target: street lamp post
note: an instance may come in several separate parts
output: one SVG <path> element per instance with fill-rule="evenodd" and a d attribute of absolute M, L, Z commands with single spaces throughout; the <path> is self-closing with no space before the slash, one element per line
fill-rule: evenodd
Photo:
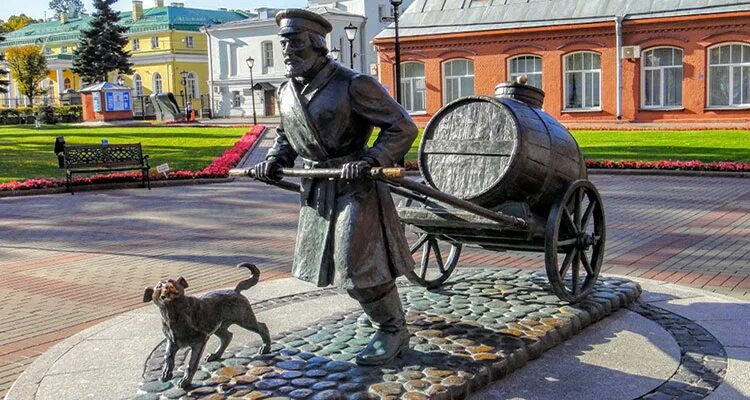
<path fill-rule="evenodd" d="M 391 0 L 390 2 L 393 7 L 395 27 L 395 89 L 396 101 L 400 104 L 402 103 L 401 92 L 401 62 L 400 51 L 399 28 L 398 22 L 399 18 L 399 7 L 403 0 Z"/>
<path fill-rule="evenodd" d="M 257 125 L 257 119 L 255 101 L 254 90 L 255 92 L 253 77 L 253 72 L 252 74 L 254 64 L 254 60 L 251 56 L 247 58 L 246 62 L 250 70 L 251 90 L 251 98 L 253 113 L 253 119 L 254 125 Z"/>
<path fill-rule="evenodd" d="M 353 49 L 353 44 L 357 34 L 358 28 L 351 23 L 344 28 L 346 36 L 350 44 L 350 68 L 354 70 L 354 60 L 355 56 Z"/>
<path fill-rule="evenodd" d="M 181 77 L 181 84 L 183 88 L 181 92 L 182 96 L 183 104 L 184 111 L 187 107 L 186 96 L 187 98 L 187 83 L 188 73 L 187 71 L 183 71 L 180 73 Z"/>

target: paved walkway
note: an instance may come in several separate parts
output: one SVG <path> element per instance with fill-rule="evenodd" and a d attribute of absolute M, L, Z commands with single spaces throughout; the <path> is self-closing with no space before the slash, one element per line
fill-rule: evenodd
<path fill-rule="evenodd" d="M 143 288 L 166 276 L 187 276 L 196 292 L 233 285 L 246 274 L 233 268 L 240 261 L 256 262 L 264 271 L 264 281 L 288 276 L 296 227 L 296 196 L 255 182 L 239 181 L 227 184 L 160 188 L 149 191 L 138 189 L 0 199 L 0 396 L 34 358 L 62 339 L 113 316 L 141 306 L 140 299 Z M 742 300 L 750 300 L 750 183 L 749 179 L 595 175 L 592 179 L 602 193 L 607 213 L 608 241 L 604 272 L 675 282 L 729 295 Z M 494 253 L 476 250 L 463 253 L 461 266 L 543 268 L 541 254 Z"/>

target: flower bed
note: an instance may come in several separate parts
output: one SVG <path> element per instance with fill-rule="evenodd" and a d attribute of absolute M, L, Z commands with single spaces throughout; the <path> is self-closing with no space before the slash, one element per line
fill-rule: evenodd
<path fill-rule="evenodd" d="M 228 176 L 229 170 L 237 165 L 242 158 L 253 145 L 264 130 L 266 126 L 259 125 L 253 127 L 237 142 L 203 169 L 199 171 L 187 171 L 183 170 L 170 172 L 166 175 L 153 172 L 149 175 L 152 181 L 167 180 L 177 180 L 207 178 L 223 178 Z M 119 173 L 99 174 L 86 177 L 75 177 L 72 185 L 83 185 L 109 183 L 134 182 L 141 182 L 141 172 L 117 172 Z M 23 181 L 13 181 L 5 183 L 0 183 L 0 192 L 5 191 L 58 188 L 65 186 L 65 179 L 49 178 L 36 178 Z"/>
<path fill-rule="evenodd" d="M 665 160 L 652 162 L 636 161 L 620 161 L 604 160 L 600 161 L 592 160 L 587 160 L 586 164 L 588 168 L 597 169 L 636 169 L 675 170 L 698 171 L 742 172 L 750 172 L 750 163 L 726 162 L 717 162 L 705 163 L 696 160 L 690 161 L 683 161 Z M 410 171 L 418 171 L 418 162 L 406 162 L 406 169 Z"/>

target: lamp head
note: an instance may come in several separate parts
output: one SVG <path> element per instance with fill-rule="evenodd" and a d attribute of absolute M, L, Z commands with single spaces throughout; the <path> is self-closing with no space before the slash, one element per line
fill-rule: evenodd
<path fill-rule="evenodd" d="M 329 52 L 331 56 L 334 61 L 338 61 L 340 56 L 341 50 L 337 49 L 339 48 L 335 48 L 331 50 Z"/>
<path fill-rule="evenodd" d="M 355 26 L 350 22 L 349 25 L 344 28 L 346 36 L 349 41 L 354 41 L 356 37 L 358 28 Z"/>
<path fill-rule="evenodd" d="M 247 64 L 250 69 L 252 69 L 254 65 L 254 59 L 252 57 L 248 57 L 246 61 Z"/>
<path fill-rule="evenodd" d="M 402 4 L 402 0 L 391 0 L 390 2 L 392 6 L 397 7 L 398 7 Z"/>

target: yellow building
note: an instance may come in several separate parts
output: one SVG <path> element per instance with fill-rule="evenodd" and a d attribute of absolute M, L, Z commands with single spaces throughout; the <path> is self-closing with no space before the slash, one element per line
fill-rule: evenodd
<path fill-rule="evenodd" d="M 129 29 L 127 50 L 131 52 L 134 74 L 110 77 L 111 82 L 121 81 L 124 85 L 133 88 L 134 106 L 137 114 L 139 109 L 139 97 L 156 93 L 173 92 L 182 106 L 183 98 L 191 99 L 194 109 L 200 107 L 201 97 L 208 95 L 208 52 L 206 36 L 199 31 L 203 27 L 249 18 L 247 13 L 237 11 L 197 9 L 184 7 L 183 3 L 173 3 L 165 7 L 162 0 L 155 0 L 153 8 L 144 9 L 142 1 L 133 1 L 132 11 L 121 13 L 121 23 Z M 61 16 L 60 20 L 31 24 L 17 31 L 6 34 L 6 40 L 0 44 L 0 52 L 8 48 L 27 45 L 38 45 L 42 48 L 48 60 L 49 73 L 41 86 L 49 91 L 43 98 L 49 103 L 60 104 L 60 96 L 66 89 L 79 90 L 84 85 L 79 77 L 71 71 L 73 52 L 80 39 L 80 31 L 88 28 L 91 16 L 69 19 Z M 26 105 L 26 99 L 19 93 L 12 79 L 8 94 L 0 94 L 0 104 L 13 107 Z"/>

